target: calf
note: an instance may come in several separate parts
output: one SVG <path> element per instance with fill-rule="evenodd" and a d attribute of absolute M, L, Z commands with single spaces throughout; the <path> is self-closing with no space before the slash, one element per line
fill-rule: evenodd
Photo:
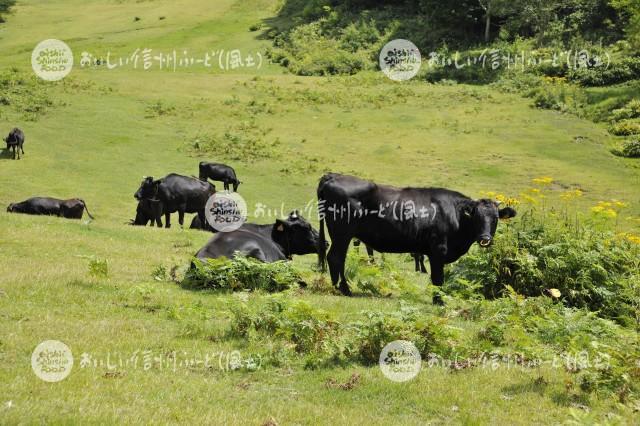
<path fill-rule="evenodd" d="M 135 219 L 131 221 L 130 225 L 145 226 L 150 222 L 152 226 L 162 227 L 161 214 L 162 216 L 162 204 L 157 200 L 143 199 L 138 202 Z"/>
<path fill-rule="evenodd" d="M 20 159 L 20 150 L 24 154 L 23 144 L 24 146 L 25 137 L 23 131 L 18 128 L 13 128 L 6 138 L 2 138 L 6 144 L 6 150 L 13 150 L 13 159 L 16 159 L 16 154 L 18 159 Z"/>
<path fill-rule="evenodd" d="M 225 190 L 229 190 L 229 186 L 233 185 L 233 191 L 236 192 L 238 187 L 241 182 L 238 180 L 234 169 L 227 165 L 220 163 L 199 162 L 199 179 L 206 182 L 208 178 L 213 181 L 219 181 L 223 182 Z"/>

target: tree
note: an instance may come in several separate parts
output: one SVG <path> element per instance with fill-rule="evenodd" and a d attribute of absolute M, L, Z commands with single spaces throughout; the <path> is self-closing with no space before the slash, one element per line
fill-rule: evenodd
<path fill-rule="evenodd" d="M 506 0 L 478 0 L 478 1 L 485 14 L 484 39 L 485 43 L 489 41 L 490 36 L 491 16 L 498 16 L 505 13 L 507 8 L 513 3 Z"/>

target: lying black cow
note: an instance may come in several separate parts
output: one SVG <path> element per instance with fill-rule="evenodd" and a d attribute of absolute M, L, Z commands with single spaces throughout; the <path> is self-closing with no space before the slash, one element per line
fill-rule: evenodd
<path fill-rule="evenodd" d="M 411 253 L 411 257 L 414 259 L 415 271 L 418 272 L 427 273 L 426 268 L 424 264 L 424 260 L 425 256 L 421 254 L 415 253 Z M 371 263 L 375 262 L 374 261 L 374 251 L 370 246 L 365 245 L 366 251 Z M 358 248 L 361 244 L 360 240 L 355 239 L 353 245 Z"/>
<path fill-rule="evenodd" d="M 273 262 L 281 260 L 290 259 L 292 255 L 304 255 L 318 252 L 319 242 L 318 232 L 302 217 L 297 212 L 293 212 L 284 220 L 276 219 L 275 223 L 266 225 L 245 224 L 239 229 L 229 232 L 218 232 L 196 253 L 196 257 L 200 259 L 225 257 L 231 259 L 238 253 L 265 262 Z"/>
<path fill-rule="evenodd" d="M 444 265 L 455 261 L 468 251 L 471 245 L 476 241 L 483 247 L 489 246 L 495 233 L 498 220 L 513 217 L 516 213 L 510 206 L 499 210 L 496 202 L 488 199 L 474 200 L 454 191 L 440 188 L 399 188 L 377 184 L 351 176 L 331 173 L 321 177 L 317 191 L 319 206 L 323 214 L 320 222 L 319 255 L 320 266 L 324 269 L 325 259 L 328 263 L 333 284 L 338 285 L 343 294 L 351 295 L 344 273 L 345 258 L 350 241 L 355 237 L 376 251 L 398 253 L 421 253 L 429 258 L 432 283 L 441 286 L 444 281 Z M 325 221 L 331 240 L 331 247 L 327 256 L 324 249 L 325 233 L 324 229 Z"/>
<path fill-rule="evenodd" d="M 161 209 L 155 208 L 155 219 L 156 223 L 160 223 L 160 215 L 164 213 L 165 219 L 165 227 L 170 229 L 170 215 L 177 211 L 179 216 L 179 225 L 184 226 L 184 213 L 197 213 L 201 221 L 205 222 L 204 208 L 209 197 L 215 193 L 215 187 L 207 182 L 203 182 L 197 179 L 176 174 L 170 174 L 165 177 L 156 181 L 151 177 L 146 177 L 142 182 L 140 187 L 133 196 L 138 200 L 148 200 L 160 203 Z"/>
<path fill-rule="evenodd" d="M 237 179 L 235 171 L 231 166 L 219 163 L 199 162 L 199 176 L 200 180 L 205 181 L 209 180 L 223 182 L 225 190 L 229 190 L 229 186 L 233 185 L 233 190 L 235 193 L 241 182 Z"/>
<path fill-rule="evenodd" d="M 24 154 L 23 144 L 24 146 L 25 137 L 23 131 L 18 128 L 13 128 L 8 136 L 3 139 L 6 144 L 6 150 L 13 150 L 13 159 L 16 159 L 16 153 L 19 160 L 20 158 L 20 150 Z"/>
<path fill-rule="evenodd" d="M 135 219 L 131 221 L 130 225 L 145 226 L 151 222 L 151 226 L 162 227 L 161 217 L 163 213 L 162 209 L 162 205 L 159 200 L 143 199 L 138 202 Z"/>
<path fill-rule="evenodd" d="M 7 207 L 7 212 L 28 214 L 35 215 L 50 215 L 74 219 L 81 219 L 85 210 L 90 218 L 94 219 L 87 209 L 85 202 L 81 199 L 76 198 L 64 200 L 47 197 L 33 197 L 22 202 L 16 203 L 12 203 Z"/>

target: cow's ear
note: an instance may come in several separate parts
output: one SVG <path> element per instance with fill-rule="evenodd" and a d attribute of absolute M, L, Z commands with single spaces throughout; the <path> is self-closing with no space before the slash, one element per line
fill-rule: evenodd
<path fill-rule="evenodd" d="M 466 202 L 462 205 L 461 212 L 464 217 L 468 217 L 469 218 L 473 216 L 473 212 L 476 206 L 476 202 L 472 200 L 468 200 L 470 201 Z"/>
<path fill-rule="evenodd" d="M 276 219 L 276 225 L 275 223 L 276 229 L 276 231 L 280 232 L 284 232 L 287 225 L 285 222 L 279 219 Z"/>
<path fill-rule="evenodd" d="M 502 219 L 507 219 L 512 218 L 516 216 L 516 212 L 513 208 L 509 207 L 505 207 L 505 208 L 499 210 L 499 218 Z"/>

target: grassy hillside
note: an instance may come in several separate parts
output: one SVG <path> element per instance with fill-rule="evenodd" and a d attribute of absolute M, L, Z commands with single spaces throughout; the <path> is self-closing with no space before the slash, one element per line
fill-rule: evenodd
<path fill-rule="evenodd" d="M 630 203 L 623 216 L 640 215 L 640 167 L 632 161 L 615 157 L 609 151 L 612 142 L 604 126 L 568 115 L 530 108 L 528 100 L 485 87 L 435 85 L 417 81 L 397 84 L 374 72 L 347 78 L 297 77 L 265 62 L 261 68 L 162 70 L 77 68 L 61 83 L 32 82 L 30 52 L 39 41 L 53 37 L 67 41 L 77 57 L 85 50 L 98 55 L 130 56 L 137 48 L 194 52 L 238 49 L 244 54 L 262 52 L 269 43 L 249 28 L 276 15 L 278 1 L 266 0 L 201 2 L 197 0 L 102 1 L 22 0 L 0 26 L 0 72 L 4 79 L 23 79 L 25 84 L 0 86 L 10 100 L 0 106 L 0 131 L 4 134 L 17 125 L 26 132 L 25 155 L 21 161 L 0 157 L 0 207 L 36 195 L 83 198 L 96 219 L 91 223 L 0 213 L 0 423 L 69 422 L 81 418 L 88 422 L 191 422 L 263 424 L 271 419 L 280 424 L 301 423 L 373 424 L 392 423 L 556 423 L 588 415 L 579 406 L 588 405 L 594 419 L 601 420 L 611 411 L 632 423 L 632 409 L 606 397 L 576 402 L 562 397 L 567 373 L 545 367 L 512 371 L 427 369 L 409 384 L 394 384 L 383 377 L 378 368 L 355 364 L 310 371 L 299 365 L 268 366 L 256 372 L 185 368 L 174 371 L 98 367 L 82 369 L 76 364 L 70 377 L 56 385 L 42 382 L 30 370 L 30 354 L 41 340 L 58 339 L 71 346 L 77 363 L 84 351 L 105 358 L 151 350 L 156 355 L 174 352 L 259 351 L 270 345 L 222 337 L 229 324 L 228 306 L 235 295 L 190 291 L 151 275 L 160 266 L 186 265 L 194 252 L 209 238 L 207 233 L 179 229 L 176 217 L 170 230 L 126 226 L 137 206 L 133 196 L 143 176 L 162 177 L 170 171 L 195 176 L 199 160 L 222 160 L 234 165 L 243 183 L 240 189 L 253 216 L 257 202 L 284 213 L 313 203 L 317 181 L 325 170 L 345 172 L 397 185 L 445 186 L 478 198 L 486 190 L 518 197 L 537 176 L 552 176 L 556 181 L 551 190 L 582 189 L 578 207 L 584 212 L 601 200 L 619 199 Z M 402 298 L 342 297 L 328 291 L 296 290 L 289 295 L 344 319 L 357 318 L 362 309 L 397 312 Z M 404 257 L 386 256 L 394 265 L 412 278 L 422 300 L 431 293 L 427 277 L 414 275 Z M 328 379 L 346 382 L 353 372 L 361 375 L 360 384 L 349 391 L 325 385 Z M 450 326 L 470 335 L 477 332 L 473 323 L 454 317 Z M 96 259 L 108 263 L 107 277 L 89 273 Z M 296 258 L 295 265 L 317 278 L 310 269 L 315 257 Z M 637 222 L 621 221 L 619 228 L 637 232 Z M 429 315 L 448 315 L 427 304 L 424 308 Z M 27 110 L 36 98 L 42 102 L 42 111 Z M 251 217 L 257 222 L 273 221 L 273 217 Z"/>

